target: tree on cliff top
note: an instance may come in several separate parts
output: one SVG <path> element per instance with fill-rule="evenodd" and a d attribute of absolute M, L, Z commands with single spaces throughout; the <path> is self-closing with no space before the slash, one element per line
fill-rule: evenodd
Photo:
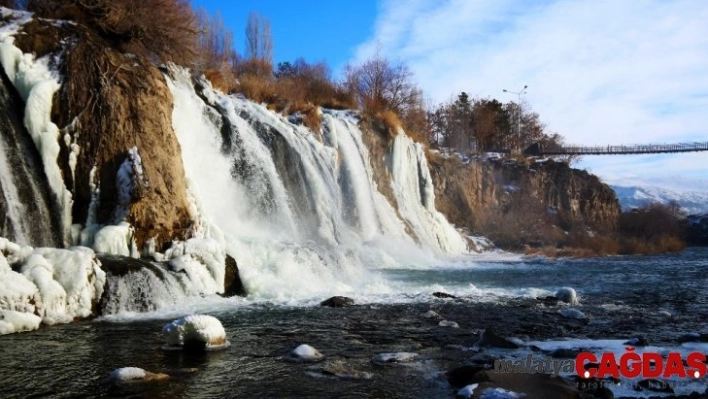
<path fill-rule="evenodd" d="M 255 12 L 251 12 L 248 17 L 246 29 L 246 49 L 245 53 L 247 58 L 260 60 L 272 66 L 272 55 L 273 47 L 270 23 L 268 19 L 261 16 Z"/>
<path fill-rule="evenodd" d="M 195 14 L 188 0 L 123 0 L 119 1 L 109 0 L 26 0 L 26 8 L 41 17 L 74 21 L 85 26 L 103 38 L 114 48 L 124 52 L 129 52 L 150 57 L 162 62 L 170 61 L 184 65 L 191 65 L 195 55 L 195 46 L 198 32 Z"/>

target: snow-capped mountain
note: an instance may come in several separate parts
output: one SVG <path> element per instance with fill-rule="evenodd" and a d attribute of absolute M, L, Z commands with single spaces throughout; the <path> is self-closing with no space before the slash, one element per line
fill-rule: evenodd
<path fill-rule="evenodd" d="M 708 192 L 704 191 L 682 191 L 670 190 L 658 187 L 642 186 L 623 186 L 611 185 L 611 187 L 616 193 L 623 210 L 628 210 L 634 208 L 640 207 L 647 204 L 656 202 L 665 204 L 674 201 L 678 202 L 682 209 L 689 214 L 704 214 L 708 213 Z"/>

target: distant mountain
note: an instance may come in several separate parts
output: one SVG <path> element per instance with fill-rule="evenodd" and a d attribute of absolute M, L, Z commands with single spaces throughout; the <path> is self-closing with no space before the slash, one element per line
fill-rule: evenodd
<path fill-rule="evenodd" d="M 688 214 L 704 214 L 708 213 L 708 192 L 704 191 L 676 191 L 657 187 L 643 186 L 623 186 L 611 185 L 610 187 L 615 191 L 619 200 L 623 210 L 627 210 L 645 205 L 650 203 L 657 202 L 665 204 L 673 200 L 677 202 Z"/>

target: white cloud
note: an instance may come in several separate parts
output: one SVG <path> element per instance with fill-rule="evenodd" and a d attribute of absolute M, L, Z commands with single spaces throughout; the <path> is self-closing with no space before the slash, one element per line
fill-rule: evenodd
<path fill-rule="evenodd" d="M 378 45 L 385 56 L 408 63 L 427 95 L 436 101 L 444 101 L 462 90 L 479 97 L 494 97 L 502 101 L 515 101 L 517 96 L 501 92 L 505 88 L 516 92 L 525 85 L 530 86 L 524 99 L 540 116 L 550 129 L 564 135 L 568 142 L 584 144 L 615 144 L 645 142 L 708 141 L 708 2 L 695 0 L 605 0 L 585 1 L 566 0 L 544 1 L 500 0 L 475 1 L 457 0 L 400 2 L 396 0 L 384 0 L 381 5 L 374 36 L 357 50 L 360 60 L 371 54 Z M 701 170 L 708 176 L 708 152 L 685 157 L 658 157 L 649 163 L 633 157 L 622 158 L 621 164 L 627 174 L 635 166 L 646 169 L 631 173 L 672 173 L 671 167 L 679 174 Z M 593 171 L 609 171 L 616 160 L 595 158 Z"/>

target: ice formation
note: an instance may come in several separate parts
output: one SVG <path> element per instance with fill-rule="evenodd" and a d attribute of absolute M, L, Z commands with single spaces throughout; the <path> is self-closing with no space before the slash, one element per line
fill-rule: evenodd
<path fill-rule="evenodd" d="M 39 328 L 39 321 L 45 324 L 52 324 L 69 322 L 77 318 L 91 317 L 93 308 L 102 295 L 106 277 L 92 250 L 82 247 L 77 247 L 70 249 L 36 248 L 24 247 L 0 238 L 0 309 L 3 313 L 3 327 L 0 327 L 0 334 Z M 7 326 L 11 323 L 14 327 Z"/>

